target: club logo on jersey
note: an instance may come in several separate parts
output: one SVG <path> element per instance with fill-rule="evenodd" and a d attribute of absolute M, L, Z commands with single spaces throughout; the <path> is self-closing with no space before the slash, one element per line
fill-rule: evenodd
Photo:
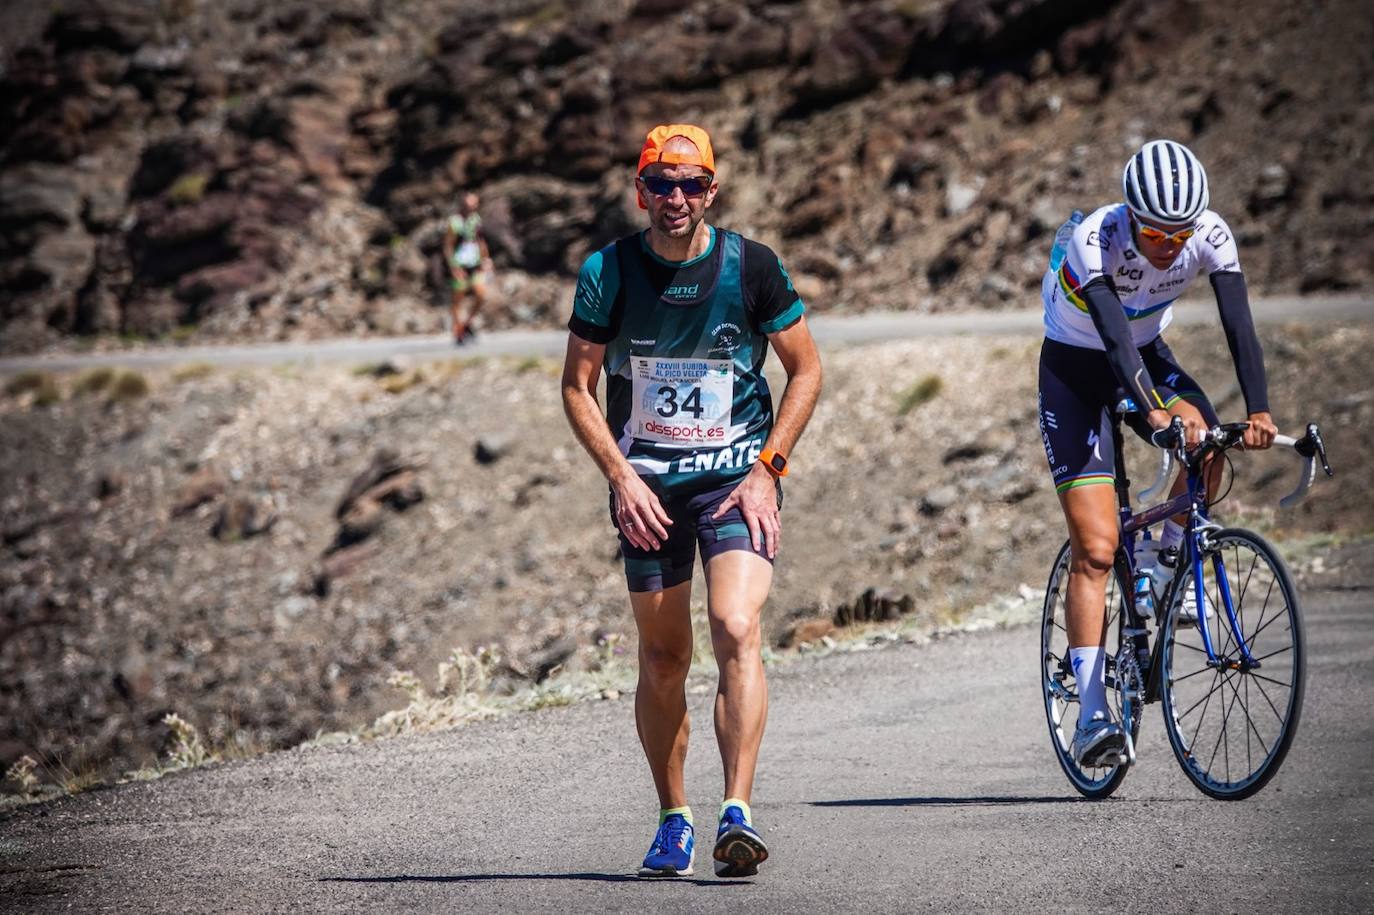
<path fill-rule="evenodd" d="M 739 346 L 739 339 L 742 334 L 741 328 L 732 322 L 722 322 L 711 331 L 715 341 L 709 351 L 710 354 L 732 354 Z"/>

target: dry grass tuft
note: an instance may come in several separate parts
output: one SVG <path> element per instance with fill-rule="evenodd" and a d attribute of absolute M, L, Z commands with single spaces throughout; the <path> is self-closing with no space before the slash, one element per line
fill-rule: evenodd
<path fill-rule="evenodd" d="M 935 398 L 942 391 L 943 385 L 941 378 L 936 375 L 927 375 L 916 382 L 908 388 L 900 395 L 897 410 L 899 416 L 904 416 Z"/>

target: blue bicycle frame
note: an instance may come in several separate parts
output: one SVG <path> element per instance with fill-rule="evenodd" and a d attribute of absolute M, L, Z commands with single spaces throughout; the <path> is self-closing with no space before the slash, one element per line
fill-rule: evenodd
<path fill-rule="evenodd" d="M 1240 660 L 1227 660 L 1218 656 L 1206 621 L 1202 539 L 1205 531 L 1214 526 L 1208 517 L 1206 485 L 1202 470 L 1202 451 L 1185 459 L 1187 491 L 1172 499 L 1137 513 L 1132 512 L 1129 499 L 1129 482 L 1122 471 L 1118 473 L 1119 521 L 1128 574 L 1126 580 L 1129 585 L 1135 582 L 1134 551 L 1136 533 L 1184 512 L 1189 518 L 1185 539 L 1188 560 L 1192 567 L 1195 604 L 1199 609 L 1197 623 L 1210 666 L 1249 670 L 1259 668 L 1262 664 L 1254 658 L 1241 632 L 1221 554 L 1217 552 L 1212 557 L 1214 572 L 1218 581 L 1220 601 L 1229 627 L 1240 653 Z M 1178 581 L 1177 573 L 1160 599 L 1166 609 L 1173 603 Z M 1119 422 L 1114 424 L 1118 461 L 1124 455 Z M 1157 641 L 1155 653 L 1161 648 Z M 1151 680 L 1156 680 L 1152 669 Z"/>

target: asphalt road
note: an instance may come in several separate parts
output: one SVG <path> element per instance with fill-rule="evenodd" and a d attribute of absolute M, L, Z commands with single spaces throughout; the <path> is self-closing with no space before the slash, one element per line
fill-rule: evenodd
<path fill-rule="evenodd" d="M 23 808 L 0 822 L 0 910 L 21 911 L 295 912 L 840 911 L 1369 911 L 1374 883 L 1374 547 L 1367 543 L 1343 556 L 1338 587 L 1306 593 L 1310 672 L 1302 729 L 1282 771 L 1258 796 L 1236 804 L 1205 799 L 1180 773 L 1163 734 L 1158 705 L 1148 709 L 1137 766 L 1111 801 L 1083 802 L 1072 792 L 1049 751 L 1038 685 L 1036 630 L 1025 626 L 861 653 L 791 660 L 770 672 L 772 705 L 754 811 L 774 855 L 755 880 L 728 882 L 712 878 L 708 852 L 699 852 L 696 879 L 647 883 L 631 877 L 653 834 L 656 803 L 634 734 L 631 698 L 552 709 L 442 734 L 363 745 L 291 751 Z M 690 697 L 697 730 L 688 766 L 689 792 L 701 822 L 711 822 L 720 787 L 706 688 Z"/>
<path fill-rule="evenodd" d="M 0 376 L 27 370 L 68 371 L 108 365 L 142 369 L 197 363 L 230 366 L 287 364 L 374 363 L 392 358 L 437 359 L 458 356 L 561 356 L 566 348 L 567 332 L 518 330 L 483 334 L 473 343 L 456 349 L 447 335 L 351 338 L 299 342 L 198 346 L 154 346 L 90 353 L 60 353 L 0 358 Z M 822 315 L 811 320 L 813 334 L 821 344 L 879 342 L 892 339 L 959 334 L 1043 334 L 1043 311 L 1035 310 L 954 313 L 929 315 L 906 312 L 871 312 L 858 315 Z M 1374 320 L 1374 298 L 1365 293 L 1339 296 L 1266 298 L 1252 302 L 1252 311 L 1257 322 L 1349 322 Z M 1207 300 L 1184 301 L 1175 307 L 1175 323 L 1182 326 L 1218 322 L 1215 305 Z"/>

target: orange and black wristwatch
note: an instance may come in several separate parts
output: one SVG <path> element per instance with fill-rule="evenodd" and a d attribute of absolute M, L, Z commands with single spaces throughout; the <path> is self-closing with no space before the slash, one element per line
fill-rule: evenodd
<path fill-rule="evenodd" d="M 764 449 L 759 459 L 773 476 L 780 478 L 788 475 L 788 462 L 785 456 L 773 449 Z"/>

